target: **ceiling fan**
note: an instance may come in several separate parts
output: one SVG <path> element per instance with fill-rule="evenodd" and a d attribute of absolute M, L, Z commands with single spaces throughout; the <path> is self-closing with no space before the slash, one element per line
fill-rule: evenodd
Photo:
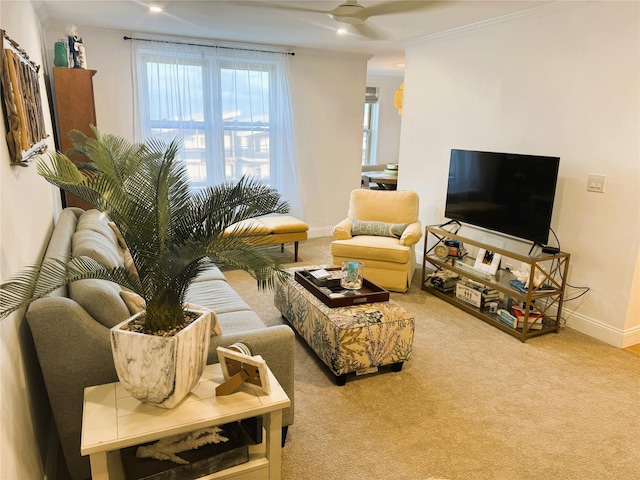
<path fill-rule="evenodd" d="M 364 25 L 369 18 L 377 16 L 416 12 L 431 7 L 440 2 L 439 0 L 389 0 L 381 2 L 368 6 L 361 5 L 357 0 L 347 0 L 331 10 L 324 10 L 310 7 L 291 5 L 292 1 L 285 5 L 281 3 L 253 2 L 242 2 L 255 7 L 268 8 L 292 11 L 318 13 L 328 15 L 338 22 L 352 25 L 358 34 L 369 39 L 376 40 L 385 39 L 384 34 L 371 25 Z"/>
<path fill-rule="evenodd" d="M 365 22 L 368 18 L 366 7 L 362 6 L 355 0 L 351 1 L 347 1 L 327 13 L 334 19 L 339 22 L 351 24 L 360 24 Z"/>

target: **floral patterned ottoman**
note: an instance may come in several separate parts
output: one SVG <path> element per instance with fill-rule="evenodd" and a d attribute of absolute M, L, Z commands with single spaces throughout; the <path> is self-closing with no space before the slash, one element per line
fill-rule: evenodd
<path fill-rule="evenodd" d="M 344 307 L 330 308 L 299 284 L 293 277 L 286 283 L 277 283 L 274 294 L 274 303 L 283 316 L 337 377 L 335 382 L 339 385 L 345 385 L 347 373 L 367 373 L 375 367 L 391 365 L 393 371 L 400 371 L 404 361 L 411 359 L 415 325 L 414 316 L 392 301 L 370 303 Z"/>

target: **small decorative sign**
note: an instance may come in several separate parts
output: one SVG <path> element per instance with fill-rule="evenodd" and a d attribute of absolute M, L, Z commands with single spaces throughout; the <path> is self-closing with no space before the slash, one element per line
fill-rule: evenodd
<path fill-rule="evenodd" d="M 482 293 L 478 290 L 467 286 L 459 282 L 455 287 L 455 291 L 456 297 L 464 302 L 479 308 L 482 308 Z"/>

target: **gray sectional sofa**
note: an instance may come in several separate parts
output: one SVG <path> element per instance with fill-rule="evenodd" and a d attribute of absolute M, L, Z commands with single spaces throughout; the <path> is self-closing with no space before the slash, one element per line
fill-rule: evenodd
<path fill-rule="evenodd" d="M 83 393 L 84 387 L 117 381 L 110 345 L 109 329 L 129 316 L 129 310 L 120 295 L 120 287 L 110 282 L 95 280 L 84 280 L 58 290 L 47 297 L 31 303 L 26 315 L 30 327 L 67 466 L 74 480 L 90 478 L 89 458 L 80 456 L 80 446 Z M 250 345 L 254 354 L 262 356 L 290 398 L 292 403 L 283 413 L 283 435 L 294 419 L 294 332 L 285 325 L 267 327 L 258 316 L 229 285 L 219 268 L 212 268 L 200 276 L 193 284 L 188 295 L 188 302 L 209 308 L 217 314 L 222 335 L 212 335 L 208 363 L 217 363 L 216 347 L 243 341 Z M 67 261 L 71 253 L 89 256 L 108 265 L 125 265 L 127 252 L 121 248 L 106 216 L 99 211 L 68 208 L 62 211 L 51 236 L 45 255 Z"/>

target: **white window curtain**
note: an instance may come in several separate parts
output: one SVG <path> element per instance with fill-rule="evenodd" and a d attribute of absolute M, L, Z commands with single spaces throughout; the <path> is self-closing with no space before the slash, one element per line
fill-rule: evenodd
<path fill-rule="evenodd" d="M 295 166 L 290 98 L 287 74 L 289 56 L 282 52 L 267 52 L 240 47 L 232 48 L 155 38 L 151 39 L 132 39 L 135 140 L 142 141 L 151 137 L 161 138 L 168 142 L 178 137 L 184 141 L 180 159 L 186 163 L 190 179 L 195 188 L 237 181 L 244 175 L 267 183 L 277 189 L 290 206 L 292 215 L 301 216 Z"/>

